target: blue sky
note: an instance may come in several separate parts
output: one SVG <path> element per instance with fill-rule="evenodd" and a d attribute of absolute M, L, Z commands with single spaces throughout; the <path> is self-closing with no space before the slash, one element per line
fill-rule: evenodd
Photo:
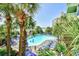
<path fill-rule="evenodd" d="M 66 12 L 67 8 L 66 10 L 66 4 L 64 3 L 51 3 L 47 4 L 49 3 L 43 3 L 45 4 L 40 4 L 39 3 L 40 7 L 35 15 L 34 19 L 36 20 L 36 24 L 39 26 L 44 27 L 51 26 L 52 25 L 52 21 L 62 13 L 60 12 Z"/>

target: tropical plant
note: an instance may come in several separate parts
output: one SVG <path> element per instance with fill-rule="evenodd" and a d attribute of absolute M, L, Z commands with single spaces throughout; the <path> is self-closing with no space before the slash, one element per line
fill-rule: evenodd
<path fill-rule="evenodd" d="M 18 4 L 14 4 L 13 7 L 14 5 L 14 10 L 18 19 L 20 27 L 20 35 L 19 48 L 19 53 L 20 57 L 22 55 L 24 55 L 26 47 L 26 42 L 25 44 L 26 40 L 26 33 L 25 26 L 25 22 L 27 19 L 29 13 L 30 15 L 34 13 L 35 11 L 36 13 L 37 7 L 39 5 L 30 3 L 28 4 L 29 3 L 23 4 L 24 3 L 20 3 Z M 25 10 L 25 11 L 24 12 L 24 10 Z"/>
<path fill-rule="evenodd" d="M 39 51 L 37 51 L 38 55 L 39 56 L 56 56 L 57 54 L 57 52 L 53 50 L 45 49 Z"/>
<path fill-rule="evenodd" d="M 42 34 L 43 32 L 42 28 L 39 26 L 35 26 L 37 27 L 33 30 L 35 30 L 34 33 L 37 34 Z"/>
<path fill-rule="evenodd" d="M 66 44 L 67 50 L 67 54 L 65 55 L 72 55 L 71 50 L 72 52 L 72 49 L 79 45 L 78 42 L 79 42 L 78 38 L 79 40 L 79 33 L 78 35 L 79 31 L 79 18 L 77 16 L 73 15 L 72 15 L 67 14 L 63 15 L 60 17 L 56 19 L 56 21 L 53 26 L 53 35 L 59 36 L 60 37 L 60 41 L 61 40 Z M 75 45 L 75 46 L 74 47 L 74 45 Z"/>
<path fill-rule="evenodd" d="M 27 31 L 28 35 L 28 36 L 33 34 L 35 32 L 33 31 L 36 25 L 36 23 L 33 18 L 32 16 L 29 16 L 25 22 L 25 27 Z"/>
<path fill-rule="evenodd" d="M 28 17 L 25 23 L 26 23 L 25 27 L 27 28 L 25 29 L 34 29 L 36 24 L 32 16 L 28 16 Z"/>
<path fill-rule="evenodd" d="M 6 47 L 1 47 L 0 50 L 0 56 L 6 56 L 8 52 L 6 51 Z M 11 56 L 16 56 L 17 54 L 17 52 L 13 50 L 11 52 Z"/>
<path fill-rule="evenodd" d="M 6 56 L 7 54 L 6 48 L 0 48 L 0 56 Z"/>
<path fill-rule="evenodd" d="M 6 36 L 5 32 L 6 34 L 6 29 L 4 28 L 6 28 L 4 24 L 0 26 L 0 39 L 3 46 L 3 40 L 4 42 Z"/>
<path fill-rule="evenodd" d="M 6 36 L 7 48 L 8 55 L 10 55 L 11 50 L 10 41 L 10 24 L 11 18 L 11 14 L 13 11 L 12 7 L 13 9 L 12 4 L 11 6 L 8 2 L 7 4 L 1 3 L 0 6 L 0 12 L 1 12 L 6 16 L 4 16 L 6 19 L 6 26 L 7 24 L 6 29 Z"/>
<path fill-rule="evenodd" d="M 19 30 L 19 25 L 17 19 L 16 18 L 12 18 L 11 23 L 11 38 L 16 38 L 17 36 L 18 34 L 19 36 L 19 32 L 18 28 Z"/>
<path fill-rule="evenodd" d="M 48 34 L 52 34 L 52 28 L 51 27 L 47 27 L 45 30 L 45 33 Z"/>

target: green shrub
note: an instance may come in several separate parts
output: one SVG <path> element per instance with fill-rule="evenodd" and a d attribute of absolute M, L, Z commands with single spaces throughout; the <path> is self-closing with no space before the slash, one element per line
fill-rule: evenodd
<path fill-rule="evenodd" d="M 53 56 L 57 55 L 56 51 L 51 50 L 47 49 L 42 49 L 44 50 L 37 51 L 39 57 L 40 56 Z"/>
<path fill-rule="evenodd" d="M 0 48 L 0 56 L 7 56 L 7 52 L 6 48 Z M 16 56 L 16 54 L 17 52 L 13 50 L 11 52 L 11 56 Z"/>
<path fill-rule="evenodd" d="M 6 48 L 0 48 L 0 56 L 6 56 L 7 54 Z"/>

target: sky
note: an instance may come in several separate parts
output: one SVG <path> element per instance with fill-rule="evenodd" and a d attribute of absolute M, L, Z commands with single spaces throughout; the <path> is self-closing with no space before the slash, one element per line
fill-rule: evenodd
<path fill-rule="evenodd" d="M 60 12 L 66 12 L 67 8 L 65 3 L 45 3 L 43 4 L 39 4 L 40 7 L 38 9 L 37 13 L 36 13 L 34 18 L 36 21 L 37 26 L 45 27 L 52 26 L 52 21 L 62 13 Z"/>
<path fill-rule="evenodd" d="M 45 27 L 52 26 L 53 20 L 61 14 L 61 12 L 66 12 L 67 9 L 65 8 L 67 8 L 65 3 L 43 3 L 38 5 L 40 6 L 38 9 L 34 17 L 35 22 L 36 20 L 36 25 L 38 26 Z M 4 20 L 2 23 L 0 19 L 0 25 L 3 24 Z"/>

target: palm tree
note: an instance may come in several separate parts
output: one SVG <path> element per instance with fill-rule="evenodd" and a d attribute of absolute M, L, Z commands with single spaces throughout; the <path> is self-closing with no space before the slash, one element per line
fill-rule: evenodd
<path fill-rule="evenodd" d="M 35 22 L 32 16 L 29 16 L 25 22 L 25 26 L 27 30 L 28 36 L 33 34 L 34 29 L 36 25 L 36 20 Z"/>
<path fill-rule="evenodd" d="M 12 18 L 11 23 L 11 38 L 13 38 L 17 37 L 18 33 L 19 33 L 18 28 L 19 30 L 19 25 L 16 18 Z M 14 24 L 15 24 L 15 25 L 14 26 Z"/>
<path fill-rule="evenodd" d="M 2 44 L 2 32 L 3 28 L 4 27 L 0 26 L 0 47 Z"/>
<path fill-rule="evenodd" d="M 29 16 L 26 21 L 25 24 L 26 22 L 25 27 L 26 25 L 26 29 L 34 29 L 36 24 L 32 16 Z"/>
<path fill-rule="evenodd" d="M 76 15 L 68 15 L 67 13 L 66 16 L 65 15 L 64 16 L 62 16 L 57 19 L 57 22 L 55 22 L 54 26 L 53 26 L 53 32 L 56 35 L 62 36 L 62 38 L 61 38 L 64 43 L 66 44 L 67 47 L 67 54 L 66 55 L 72 55 L 72 52 L 71 51 L 72 49 L 74 49 L 74 48 L 77 50 L 78 50 L 79 48 L 77 48 L 79 45 L 78 45 L 78 42 L 79 42 L 78 38 L 79 39 L 79 20 L 78 20 L 79 18 L 78 19 Z M 61 42 L 60 42 L 61 43 Z M 77 48 L 77 49 L 76 49 Z"/>
<path fill-rule="evenodd" d="M 1 12 L 6 16 L 4 16 L 6 19 L 6 43 L 7 51 L 7 55 L 11 55 L 11 52 L 10 54 L 11 50 L 10 39 L 10 26 L 11 16 L 10 15 L 13 10 L 12 8 L 13 8 L 9 3 L 7 4 L 2 3 L 1 5 L 0 3 L 0 12 Z"/>
<path fill-rule="evenodd" d="M 28 12 L 31 14 L 29 15 L 34 14 L 35 11 L 36 13 L 37 7 L 39 5 L 30 3 L 29 4 L 27 3 L 25 4 L 21 3 L 19 4 L 14 4 L 14 8 L 16 13 L 16 15 L 18 19 L 20 27 L 20 35 L 19 48 L 19 54 L 20 56 L 24 55 L 26 47 L 26 36 L 25 23 L 26 19 L 28 16 Z M 25 13 L 24 11 L 25 9 Z M 27 9 L 27 10 L 26 11 L 26 9 Z M 26 12 L 27 12 L 27 13 L 26 14 Z"/>
<path fill-rule="evenodd" d="M 5 36 L 5 25 L 4 24 L 0 26 L 0 46 L 4 44 L 6 34 Z"/>

